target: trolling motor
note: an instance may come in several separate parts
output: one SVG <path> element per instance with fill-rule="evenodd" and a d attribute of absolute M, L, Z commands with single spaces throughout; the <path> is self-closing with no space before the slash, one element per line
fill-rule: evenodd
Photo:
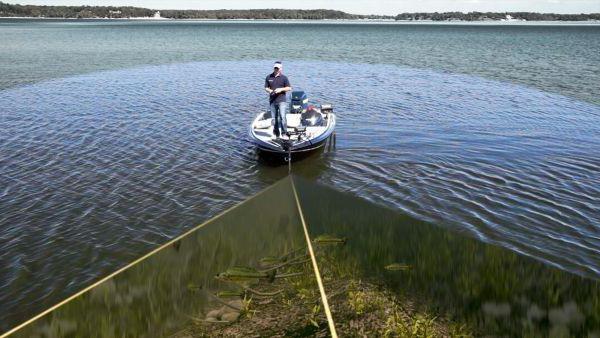
<path fill-rule="evenodd" d="M 280 143 L 283 149 L 287 154 L 285 158 L 284 159 L 288 164 L 288 173 L 291 173 L 291 155 L 292 141 L 290 138 L 290 134 L 289 130 L 286 134 L 288 135 L 288 140 L 286 140 L 280 139 Z"/>
<path fill-rule="evenodd" d="M 276 141 L 281 145 L 283 150 L 287 153 L 286 157 L 284 158 L 287 163 L 288 161 L 288 171 L 291 172 L 291 154 L 292 146 L 294 141 L 300 141 L 306 136 L 306 128 L 307 127 L 303 126 L 292 127 L 292 128 L 286 132 L 288 139 L 282 139 L 280 138 Z M 294 140 L 292 139 L 293 134 L 298 137 Z"/>

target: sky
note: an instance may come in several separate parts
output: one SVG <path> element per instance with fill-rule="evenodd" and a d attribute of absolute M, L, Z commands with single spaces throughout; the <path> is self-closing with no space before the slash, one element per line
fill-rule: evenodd
<path fill-rule="evenodd" d="M 293 1 L 271 0 L 172 0 L 168 1 L 150 0 L 14 0 L 3 0 L 4 2 L 37 5 L 90 5 L 133 6 L 157 9 L 231 9 L 272 8 L 305 9 L 331 9 L 340 10 L 354 14 L 373 14 L 394 15 L 404 12 L 484 11 L 500 12 L 511 11 L 525 11 L 553 13 L 600 13 L 600 0 L 311 0 Z"/>

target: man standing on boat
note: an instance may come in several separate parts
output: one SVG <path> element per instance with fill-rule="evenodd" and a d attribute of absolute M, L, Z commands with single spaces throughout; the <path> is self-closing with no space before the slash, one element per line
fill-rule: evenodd
<path fill-rule="evenodd" d="M 286 93 L 292 89 L 289 82 L 288 78 L 282 74 L 282 64 L 280 61 L 276 61 L 273 66 L 274 69 L 272 73 L 267 76 L 265 82 L 265 90 L 269 95 L 269 100 L 271 116 L 275 120 L 274 129 L 274 135 L 278 137 L 285 134 L 287 131 L 287 127 L 286 116 L 287 108 Z"/>

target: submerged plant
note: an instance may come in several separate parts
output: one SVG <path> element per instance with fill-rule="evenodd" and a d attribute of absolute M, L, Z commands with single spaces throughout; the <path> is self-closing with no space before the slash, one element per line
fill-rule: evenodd
<path fill-rule="evenodd" d="M 371 312 L 376 311 L 383 312 L 391 304 L 389 299 L 387 299 L 386 295 L 379 291 L 367 289 L 359 290 L 355 289 L 361 287 L 358 284 L 354 283 L 353 291 L 348 291 L 348 304 L 353 311 L 355 315 L 359 316 Z"/>
<path fill-rule="evenodd" d="M 395 336 L 411 338 L 428 338 L 436 336 L 436 332 L 435 323 L 436 317 L 433 317 L 427 314 L 418 314 L 412 319 L 404 319 L 401 312 L 395 309 L 390 317 L 387 318 L 384 334 L 385 337 L 397 337 Z"/>
<path fill-rule="evenodd" d="M 247 317 L 251 319 L 257 312 L 257 310 L 251 309 L 252 299 L 252 297 L 243 296 L 245 297 L 242 300 L 242 308 L 239 314 Z"/>
<path fill-rule="evenodd" d="M 240 311 L 227 310 L 225 314 L 213 312 L 208 323 L 204 320 L 204 332 L 216 336 L 233 334 L 239 336 L 270 336 L 276 333 L 284 335 L 303 336 L 315 334 L 319 336 L 327 334 L 326 319 L 306 248 L 302 247 L 281 255 L 265 256 L 258 261 L 257 267 L 234 266 L 216 275 L 218 280 L 234 284 L 235 288 L 210 295 L 221 298 L 221 306 L 230 307 L 229 297 L 235 298 Z M 323 234 L 313 239 L 316 257 L 319 262 L 321 275 L 331 308 L 338 320 L 340 336 L 415 337 L 451 336 L 456 337 L 470 337 L 465 326 L 449 326 L 443 319 L 441 324 L 436 322 L 436 317 L 420 312 L 413 312 L 411 304 L 399 300 L 394 293 L 380 288 L 384 285 L 373 283 L 371 276 L 362 282 L 361 265 L 355 259 L 349 258 L 346 252 L 346 238 Z M 399 273 L 413 269 L 412 265 L 390 259 L 388 265 L 378 265 L 391 273 Z M 271 331 L 270 325 L 276 325 Z M 262 323 L 255 328 L 255 323 Z"/>
<path fill-rule="evenodd" d="M 318 317 L 321 313 L 321 306 L 320 304 L 316 304 L 318 305 L 313 306 L 308 319 L 311 324 L 317 328 L 319 327 L 319 325 L 317 321 Z"/>
<path fill-rule="evenodd" d="M 452 323 L 449 326 L 449 333 L 450 337 L 459 338 L 473 338 L 474 336 L 471 332 L 469 328 L 466 324 L 462 324 Z"/>
<path fill-rule="evenodd" d="M 348 301 L 351 308 L 357 315 L 361 315 L 365 312 L 366 312 L 368 308 L 368 304 L 365 299 L 364 294 L 361 292 L 349 292 L 348 297 Z"/>

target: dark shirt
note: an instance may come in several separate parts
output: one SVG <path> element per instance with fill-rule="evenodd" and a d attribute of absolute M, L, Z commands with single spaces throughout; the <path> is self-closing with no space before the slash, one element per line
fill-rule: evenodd
<path fill-rule="evenodd" d="M 266 77 L 265 84 L 265 88 L 269 87 L 272 91 L 278 88 L 291 87 L 288 79 L 285 75 L 281 74 L 278 76 L 276 76 L 272 73 Z M 278 94 L 271 94 L 269 98 L 269 104 L 276 103 L 286 102 L 286 92 L 282 92 Z"/>

